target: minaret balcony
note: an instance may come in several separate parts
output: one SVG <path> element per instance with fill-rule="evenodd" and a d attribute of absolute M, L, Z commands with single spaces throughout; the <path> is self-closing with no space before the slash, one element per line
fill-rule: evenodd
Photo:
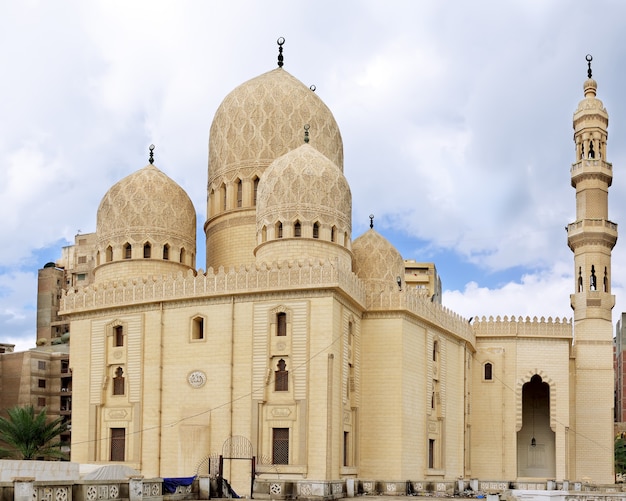
<path fill-rule="evenodd" d="M 582 159 L 572 164 L 570 171 L 571 175 L 571 183 L 572 187 L 576 187 L 577 183 L 586 178 L 590 178 L 597 177 L 606 183 L 609 187 L 612 182 L 612 164 L 601 159 Z"/>
<path fill-rule="evenodd" d="M 604 219 L 584 219 L 571 223 L 567 226 L 568 240 L 569 247 L 573 250 L 582 245 L 600 245 L 608 247 L 612 249 L 616 243 L 618 234 L 617 229 L 617 224 Z"/>

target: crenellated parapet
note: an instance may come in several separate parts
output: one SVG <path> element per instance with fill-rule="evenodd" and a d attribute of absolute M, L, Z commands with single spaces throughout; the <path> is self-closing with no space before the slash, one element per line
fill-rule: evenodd
<path fill-rule="evenodd" d="M 482 318 L 475 320 L 472 326 L 474 332 L 477 338 L 486 337 L 536 337 L 559 338 L 571 339 L 573 336 L 573 327 L 571 319 L 563 317 L 562 319 L 549 317 L 534 318 L 527 317 L 513 317 L 504 316 L 503 318 L 490 316 L 488 319 L 483 316 Z"/>
<path fill-rule="evenodd" d="M 205 273 L 200 269 L 197 273 L 190 270 L 185 274 L 181 272 L 175 275 L 109 281 L 105 283 L 94 284 L 80 289 L 71 289 L 62 296 L 60 314 L 71 314 L 86 310 L 103 309 L 113 307 L 226 295 L 241 295 L 249 293 L 304 289 L 337 288 L 343 290 L 361 305 L 365 305 L 365 289 L 360 279 L 347 268 L 339 266 L 337 261 L 321 260 L 276 263 L 225 269 L 221 267 L 216 271 L 211 268 Z"/>
<path fill-rule="evenodd" d="M 473 346 L 475 345 L 475 335 L 471 325 L 466 318 L 436 302 L 426 289 L 408 289 L 403 291 L 390 289 L 377 292 L 368 291 L 366 305 L 368 312 L 399 311 L 404 310 L 417 316 L 422 320 L 446 331 L 454 336 L 465 340 Z"/>

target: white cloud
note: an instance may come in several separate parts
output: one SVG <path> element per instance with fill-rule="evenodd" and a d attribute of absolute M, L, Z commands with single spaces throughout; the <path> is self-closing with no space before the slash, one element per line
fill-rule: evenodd
<path fill-rule="evenodd" d="M 401 1 L 384 4 L 378 1 L 297 3 L 244 1 L 216 2 L 105 1 L 52 3 L 34 0 L 0 5 L 0 65 L 3 69 L 0 91 L 4 97 L 0 131 L 0 195 L 6 209 L 0 225 L 4 243 L 0 250 L 3 266 L 33 274 L 43 249 L 72 239 L 77 230 L 94 231 L 98 203 L 110 185 L 146 164 L 148 144 L 156 144 L 156 164 L 187 190 L 204 222 L 208 132 L 214 112 L 225 95 L 242 82 L 276 66 L 276 37 L 285 35 L 285 68 L 307 85 L 316 84 L 318 95 L 329 105 L 341 127 L 345 146 L 345 172 L 353 188 L 354 238 L 365 229 L 371 212 L 380 226 L 391 225 L 424 243 L 436 262 L 439 250 L 473 264 L 486 274 L 470 278 L 464 290 L 446 292 L 447 305 L 469 316 L 488 310 L 498 314 L 568 314 L 572 261 L 563 227 L 574 219 L 574 191 L 569 185 L 569 167 L 574 155 L 570 118 L 582 93 L 586 52 L 594 53 L 594 75 L 610 114 L 609 151 L 617 175 L 610 193 L 610 218 L 617 222 L 626 221 L 626 177 L 620 174 L 626 154 L 626 101 L 621 99 L 626 53 L 621 42 L 626 6 L 602 0 L 593 8 L 602 13 L 602 36 L 588 37 L 589 8 L 564 1 L 456 1 L 448 4 Z M 0 298 L 0 310 L 27 318 L 29 305 L 36 298 L 36 281 L 27 292 L 11 290 Z M 619 244 L 614 253 L 613 278 L 616 295 L 626 286 L 626 262 Z M 489 273 L 514 269 L 527 273 L 506 284 L 493 284 Z M 13 334 L 9 323 L 5 323 L 4 339 Z"/>

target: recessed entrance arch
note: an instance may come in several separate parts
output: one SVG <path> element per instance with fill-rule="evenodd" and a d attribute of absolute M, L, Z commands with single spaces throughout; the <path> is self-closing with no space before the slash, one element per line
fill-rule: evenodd
<path fill-rule="evenodd" d="M 554 478 L 556 473 L 555 434 L 550 425 L 550 385 L 543 381 L 540 375 L 536 374 L 522 387 L 522 426 L 517 435 L 517 453 L 518 477 L 525 477 Z"/>

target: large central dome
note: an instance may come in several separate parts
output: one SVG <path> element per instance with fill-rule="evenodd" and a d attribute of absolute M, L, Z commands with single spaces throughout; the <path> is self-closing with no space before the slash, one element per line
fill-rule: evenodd
<path fill-rule="evenodd" d="M 277 68 L 244 83 L 232 91 L 223 101 L 216 113 L 210 130 L 209 153 L 209 186 L 216 178 L 224 177 L 228 180 L 232 171 L 244 168 L 264 168 L 277 158 L 300 146 L 303 141 L 305 124 L 309 124 L 311 135 L 310 143 L 343 171 L 343 146 L 339 128 L 330 110 L 314 92 L 282 68 Z"/>

